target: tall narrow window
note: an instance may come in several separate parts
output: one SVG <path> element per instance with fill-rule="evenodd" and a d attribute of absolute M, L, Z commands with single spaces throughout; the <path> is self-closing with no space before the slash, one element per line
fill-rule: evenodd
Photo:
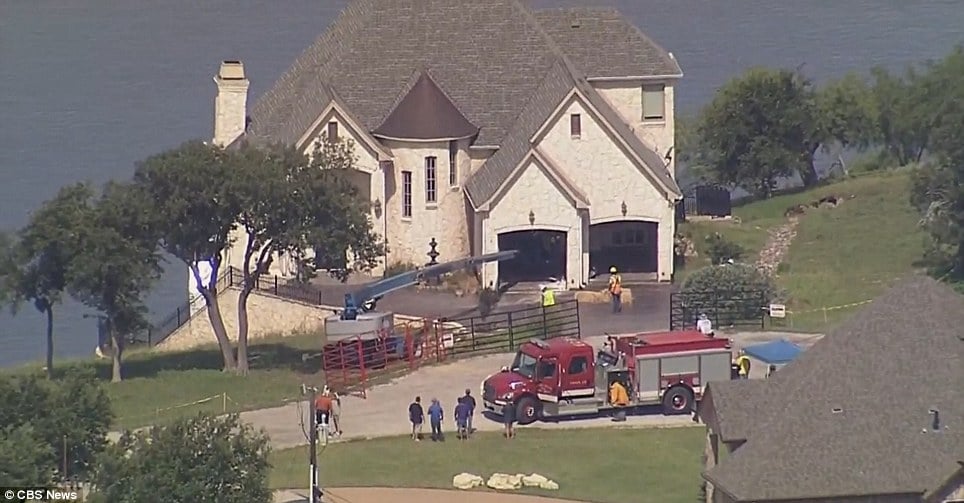
<path fill-rule="evenodd" d="M 402 171 L 402 187 L 403 191 L 402 204 L 402 218 L 412 218 L 412 171 Z"/>
<path fill-rule="evenodd" d="M 571 114 L 570 119 L 570 130 L 572 138 L 581 138 L 581 114 Z"/>
<path fill-rule="evenodd" d="M 656 121 L 665 119 L 665 85 L 661 84 L 654 84 L 652 85 L 644 85 L 642 88 L 643 99 L 642 97 L 643 120 L 647 120 Z"/>
<path fill-rule="evenodd" d="M 457 163 L 458 145 L 457 141 L 449 141 L 449 183 L 450 187 L 458 186 L 458 165 Z"/>
<path fill-rule="evenodd" d="M 437 161 L 436 157 L 425 157 L 425 197 L 427 203 L 437 203 Z"/>
<path fill-rule="evenodd" d="M 327 138 L 329 143 L 333 143 L 337 141 L 338 137 L 338 123 L 334 121 L 330 121 L 327 126 Z"/>

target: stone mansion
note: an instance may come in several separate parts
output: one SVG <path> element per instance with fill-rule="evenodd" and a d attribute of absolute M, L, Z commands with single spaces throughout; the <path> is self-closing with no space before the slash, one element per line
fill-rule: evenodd
<path fill-rule="evenodd" d="M 214 142 L 225 147 L 239 140 L 289 143 L 309 152 L 322 136 L 351 139 L 358 155 L 355 183 L 372 202 L 371 221 L 389 248 L 383 264 L 428 262 L 429 241 L 436 239 L 439 262 L 509 249 L 521 250 L 518 259 L 483 266 L 483 283 L 563 278 L 568 288 L 585 287 L 593 270 L 605 274 L 611 265 L 661 282 L 672 279 L 676 204 L 683 198 L 674 177 L 674 87 L 683 74 L 675 58 L 612 8 L 535 9 L 520 0 L 353 0 L 334 22 L 270 89 L 248 108 L 248 79 L 241 61 L 224 61 L 216 78 Z M 225 265 L 240 265 L 239 249 L 230 252 Z"/>

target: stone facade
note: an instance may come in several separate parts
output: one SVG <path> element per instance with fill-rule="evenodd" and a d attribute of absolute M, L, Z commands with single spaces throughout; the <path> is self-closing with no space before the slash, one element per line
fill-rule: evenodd
<path fill-rule="evenodd" d="M 608 103 L 625 121 L 645 144 L 662 156 L 666 155 L 669 150 L 675 146 L 675 109 L 674 80 L 655 81 L 651 80 L 596 81 L 591 84 Z M 643 120 L 643 85 L 649 86 L 658 85 L 663 85 L 664 118 L 660 120 Z M 675 177 L 675 156 L 671 156 L 667 167 Z"/>
<path fill-rule="evenodd" d="M 249 341 L 271 335 L 288 335 L 295 333 L 316 332 L 323 337 L 324 319 L 333 313 L 333 309 L 310 305 L 253 291 L 248 301 Z M 180 351 L 217 342 L 205 309 L 201 309 L 185 324 L 176 330 L 155 348 L 161 351 Z M 218 298 L 221 313 L 229 338 L 233 341 L 237 339 L 238 323 L 237 307 L 240 290 L 231 286 L 221 293 Z"/>

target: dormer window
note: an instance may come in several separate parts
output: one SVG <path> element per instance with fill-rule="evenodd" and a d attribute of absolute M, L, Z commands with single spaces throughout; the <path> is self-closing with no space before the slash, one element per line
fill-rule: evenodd
<path fill-rule="evenodd" d="M 327 126 L 327 139 L 329 143 L 333 143 L 337 141 L 338 137 L 338 123 L 335 121 L 330 121 Z"/>
<path fill-rule="evenodd" d="M 571 138 L 576 139 L 581 138 L 581 114 L 570 114 L 570 132 Z"/>
<path fill-rule="evenodd" d="M 642 86 L 642 119 L 645 121 L 660 121 L 665 120 L 665 84 L 647 84 Z"/>

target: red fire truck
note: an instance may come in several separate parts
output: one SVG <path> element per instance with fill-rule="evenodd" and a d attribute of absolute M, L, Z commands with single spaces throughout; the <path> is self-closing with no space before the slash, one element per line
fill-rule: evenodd
<path fill-rule="evenodd" d="M 728 339 L 711 337 L 696 331 L 681 331 L 643 334 L 608 338 L 605 348 L 595 352 L 593 347 L 580 339 L 562 338 L 530 341 L 521 346 L 511 366 L 485 379 L 482 384 L 482 399 L 486 409 L 500 414 L 507 401 L 515 404 L 517 421 L 521 424 L 529 424 L 539 419 L 563 416 L 594 415 L 617 408 L 609 401 L 609 388 L 615 380 L 625 385 L 631 404 L 623 410 L 649 405 L 661 405 L 665 414 L 685 414 L 694 410 L 696 401 L 700 399 L 704 384 L 710 381 L 731 379 L 731 347 Z"/>

